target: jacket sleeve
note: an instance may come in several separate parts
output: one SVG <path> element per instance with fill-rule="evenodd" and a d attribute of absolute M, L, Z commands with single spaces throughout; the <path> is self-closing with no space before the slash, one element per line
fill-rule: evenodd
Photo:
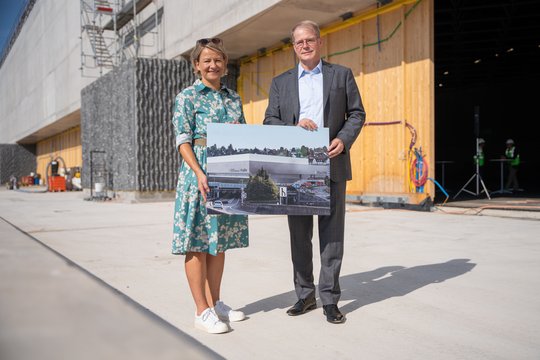
<path fill-rule="evenodd" d="M 347 68 L 346 83 L 347 104 L 346 115 L 346 120 L 341 130 L 338 132 L 337 137 L 342 140 L 345 146 L 344 152 L 348 152 L 359 134 L 365 122 L 366 115 L 357 85 L 351 70 Z"/>
<path fill-rule="evenodd" d="M 280 105 L 280 100 L 279 91 L 276 79 L 274 78 L 272 81 L 270 90 L 268 106 L 265 113 L 265 118 L 263 122 L 264 125 L 289 125 L 282 120 Z"/>

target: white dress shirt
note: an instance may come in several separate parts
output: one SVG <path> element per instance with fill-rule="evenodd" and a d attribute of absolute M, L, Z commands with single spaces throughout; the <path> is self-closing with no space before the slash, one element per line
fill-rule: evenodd
<path fill-rule="evenodd" d="M 323 85 L 322 62 L 320 60 L 318 64 L 312 71 L 308 71 L 303 68 L 299 62 L 298 67 L 298 74 L 299 96 L 300 107 L 299 120 L 306 118 L 313 120 L 320 128 L 324 127 L 323 102 Z"/>

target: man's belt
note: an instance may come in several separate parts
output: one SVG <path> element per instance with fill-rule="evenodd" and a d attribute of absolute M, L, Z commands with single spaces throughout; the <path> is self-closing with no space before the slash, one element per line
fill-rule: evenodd
<path fill-rule="evenodd" d="M 206 138 L 198 138 L 193 140 L 193 145 L 206 146 L 207 143 Z"/>

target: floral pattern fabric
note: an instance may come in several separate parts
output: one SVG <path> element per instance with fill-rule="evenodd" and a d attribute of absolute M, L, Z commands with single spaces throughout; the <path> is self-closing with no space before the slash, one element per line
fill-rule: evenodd
<path fill-rule="evenodd" d="M 248 227 L 247 216 L 241 215 L 211 215 L 207 214 L 204 200 L 198 189 L 197 176 L 183 160 L 180 167 L 177 187 L 174 216 L 172 254 L 185 254 L 189 252 L 203 252 L 214 255 L 232 248 L 248 247 Z M 185 89 L 176 96 L 173 120 L 176 136 L 176 148 L 183 143 L 189 143 L 198 138 L 206 138 L 206 124 L 211 123 L 230 123 L 234 122 L 245 123 L 240 98 L 237 93 L 223 86 L 218 92 L 204 85 L 199 79 L 193 85 Z M 193 152 L 202 169 L 206 174 L 206 146 L 193 145 Z"/>

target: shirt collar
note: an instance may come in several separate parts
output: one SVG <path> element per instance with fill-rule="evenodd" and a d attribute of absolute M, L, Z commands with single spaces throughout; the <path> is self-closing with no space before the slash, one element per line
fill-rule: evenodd
<path fill-rule="evenodd" d="M 213 90 L 213 89 L 207 86 L 199 79 L 197 79 L 194 84 L 194 87 L 197 92 L 200 92 Z M 220 92 L 221 91 L 225 91 L 229 92 L 229 89 L 223 84 L 221 84 Z"/>
<path fill-rule="evenodd" d="M 316 67 L 312 70 L 311 71 L 307 71 L 302 67 L 300 63 L 298 65 L 298 78 L 300 78 L 309 73 L 317 74 L 322 73 L 322 60 L 320 60 Z"/>

